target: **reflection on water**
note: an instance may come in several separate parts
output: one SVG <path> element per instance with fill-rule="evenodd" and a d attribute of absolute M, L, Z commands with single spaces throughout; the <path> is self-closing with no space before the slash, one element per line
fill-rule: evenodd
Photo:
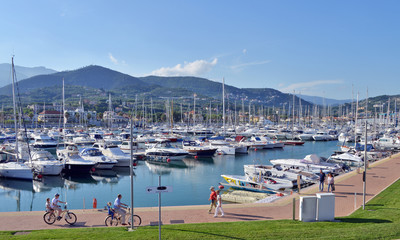
<path fill-rule="evenodd" d="M 64 178 L 63 178 L 60 176 L 42 176 L 42 178 L 34 180 L 33 183 L 33 187 L 35 192 L 47 192 L 52 190 L 52 188 L 60 187 L 60 188 L 64 187 Z"/>
<path fill-rule="evenodd" d="M 118 183 L 118 177 L 117 172 L 116 172 L 112 170 L 97 170 L 91 174 L 92 177 L 95 181 L 105 183 L 114 184 Z"/>
<path fill-rule="evenodd" d="M 65 183 L 69 190 L 70 189 L 77 189 L 79 188 L 81 184 L 97 184 L 97 181 L 89 174 L 72 175 L 68 174 L 63 174 L 63 178 L 65 179 Z"/>
<path fill-rule="evenodd" d="M 214 161 L 213 157 L 199 157 L 197 158 L 184 158 L 183 161 L 187 166 L 191 167 L 195 167 L 201 165 L 210 165 L 214 164 Z"/>
<path fill-rule="evenodd" d="M 145 163 L 148 168 L 153 174 L 160 175 L 166 175 L 171 174 L 171 172 L 175 169 L 180 169 L 189 168 L 183 160 L 175 160 L 173 161 L 168 162 L 166 161 L 146 161 Z"/>
<path fill-rule="evenodd" d="M 18 190 L 29 191 L 33 192 L 33 185 L 32 180 L 26 180 L 12 179 L 8 179 L 0 178 L 0 188 L 6 190 Z"/>
<path fill-rule="evenodd" d="M 118 177 L 129 176 L 130 176 L 130 168 L 128 167 L 114 167 L 113 169 L 116 173 Z M 136 167 L 134 167 L 133 170 L 133 175 L 135 176 Z"/>

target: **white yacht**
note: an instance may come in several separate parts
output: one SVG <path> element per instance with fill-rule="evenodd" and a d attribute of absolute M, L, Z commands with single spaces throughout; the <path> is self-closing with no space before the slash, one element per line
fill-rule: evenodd
<path fill-rule="evenodd" d="M 93 143 L 93 147 L 98 149 L 106 156 L 113 160 L 116 160 L 117 162 L 114 166 L 121 167 L 129 167 L 130 165 L 130 155 L 127 154 L 122 151 L 119 147 L 115 145 L 111 145 L 104 142 L 98 142 L 94 144 Z M 137 159 L 133 159 L 134 161 Z"/>
<path fill-rule="evenodd" d="M 79 154 L 83 159 L 91 161 L 96 163 L 95 168 L 98 169 L 112 169 L 118 162 L 115 160 L 111 159 L 103 154 L 99 149 L 95 148 L 85 148 L 81 150 Z"/>
<path fill-rule="evenodd" d="M 126 140 L 117 146 L 125 153 L 128 154 L 132 153 L 131 152 L 131 144 L 130 140 Z M 133 152 L 144 151 L 145 149 L 140 147 L 139 143 L 135 141 L 133 141 L 132 143 L 133 149 L 132 147 Z"/>
<path fill-rule="evenodd" d="M 278 165 L 284 168 L 303 170 L 305 170 L 309 172 L 316 173 L 320 172 L 321 168 L 324 171 L 331 172 L 335 174 L 342 172 L 342 167 L 337 164 L 330 163 L 323 161 L 321 161 L 321 158 L 314 154 L 310 154 L 312 155 L 308 155 L 303 159 L 282 159 L 270 160 L 270 162 L 274 165 Z"/>
<path fill-rule="evenodd" d="M 41 133 L 42 134 L 37 134 L 33 136 L 34 140 L 33 144 L 32 144 L 34 148 L 56 148 L 58 143 L 57 142 L 56 140 L 48 136 L 47 134 Z"/>
<path fill-rule="evenodd" d="M 68 173 L 69 174 L 86 174 L 93 170 L 96 164 L 95 162 L 83 159 L 79 154 L 79 150 L 78 150 L 77 146 L 72 144 L 73 145 L 67 145 L 65 149 L 57 149 L 57 157 L 64 165 L 64 172 Z"/>
<path fill-rule="evenodd" d="M 333 155 L 327 160 L 335 162 L 344 163 L 349 166 L 359 166 L 363 165 L 363 157 L 358 156 L 349 152 L 345 152 L 345 153 L 334 155 Z"/>
<path fill-rule="evenodd" d="M 64 164 L 56 159 L 50 152 L 43 150 L 38 151 L 34 150 L 31 153 L 31 160 L 24 163 L 33 169 L 35 173 L 45 175 L 59 175 L 63 169 L 64 165 Z"/>
<path fill-rule="evenodd" d="M 236 151 L 235 147 L 230 145 L 229 143 L 224 140 L 209 140 L 209 142 L 210 146 L 218 148 L 217 149 L 217 153 L 223 155 L 235 155 Z"/>
<path fill-rule="evenodd" d="M 168 142 L 158 142 L 151 147 L 145 151 L 146 156 L 152 157 L 156 157 L 167 158 L 171 160 L 180 160 L 182 159 L 189 154 L 188 151 L 175 147 L 174 147 Z"/>
<path fill-rule="evenodd" d="M 21 162 L 6 162 L 4 163 L 0 163 L 0 177 L 11 178 L 21 179 L 32 180 L 33 178 L 33 173 L 32 169 L 23 163 Z"/>

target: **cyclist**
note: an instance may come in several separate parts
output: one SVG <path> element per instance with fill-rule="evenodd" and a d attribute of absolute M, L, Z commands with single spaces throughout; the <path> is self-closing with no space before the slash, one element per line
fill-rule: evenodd
<path fill-rule="evenodd" d="M 115 212 L 119 214 L 121 217 L 122 226 L 123 225 L 128 225 L 125 223 L 125 219 L 126 211 L 123 209 L 128 207 L 129 206 L 121 202 L 122 195 L 120 194 L 118 194 L 118 195 L 114 202 L 114 208 Z"/>
<path fill-rule="evenodd" d="M 108 215 L 109 215 L 113 218 L 114 218 L 115 212 L 115 211 L 112 207 L 111 208 L 112 204 L 113 203 L 109 202 L 107 204 L 108 211 Z"/>
<path fill-rule="evenodd" d="M 62 210 L 58 204 L 59 203 L 65 203 L 63 204 L 67 203 L 59 200 L 59 195 L 60 194 L 56 193 L 54 198 L 52 199 L 51 208 L 56 211 L 57 211 L 57 220 L 60 220 L 61 219 L 60 215 L 62 211 Z"/>

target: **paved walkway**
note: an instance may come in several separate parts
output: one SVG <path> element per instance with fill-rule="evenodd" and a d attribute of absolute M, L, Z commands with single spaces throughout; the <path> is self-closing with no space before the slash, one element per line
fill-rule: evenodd
<path fill-rule="evenodd" d="M 273 203 L 251 204 L 226 204 L 223 206 L 225 213 L 224 217 L 214 218 L 212 214 L 208 214 L 208 205 L 190 206 L 162 207 L 162 224 L 220 222 L 264 220 L 293 219 L 293 198 L 296 198 L 296 219 L 298 219 L 298 214 L 299 196 L 314 195 L 318 190 L 318 186 L 314 185 L 306 189 L 301 189 L 301 195 L 297 194 L 286 196 Z M 52 225 L 45 224 L 42 217 L 44 211 L 24 212 L 6 212 L 0 213 L 0 231 L 9 230 L 27 230 L 86 227 L 104 227 L 104 221 L 106 214 L 104 210 L 95 210 L 72 210 L 78 216 L 78 221 L 74 226 L 70 226 L 63 220 Z M 335 197 L 335 217 L 347 216 L 362 205 L 362 195 L 363 189 L 362 174 L 354 171 L 335 178 L 335 184 L 336 188 Z M 372 163 L 367 171 L 367 189 L 366 200 L 368 201 L 400 178 L 400 154 Z M 136 208 L 134 212 L 142 217 L 142 225 L 158 225 L 158 207 L 151 207 L 149 208 Z"/>

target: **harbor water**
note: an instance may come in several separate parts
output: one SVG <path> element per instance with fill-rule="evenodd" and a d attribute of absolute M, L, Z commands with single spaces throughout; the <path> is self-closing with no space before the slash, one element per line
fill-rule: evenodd
<path fill-rule="evenodd" d="M 197 205 L 209 204 L 209 186 L 218 186 L 218 182 L 224 182 L 220 174 L 239 175 L 244 175 L 243 164 L 270 164 L 268 160 L 286 158 L 303 158 L 309 154 L 316 154 L 322 157 L 329 157 L 337 148 L 338 141 L 329 141 L 327 142 L 307 142 L 302 146 L 286 146 L 282 149 L 273 149 L 249 150 L 249 154 L 239 155 L 217 155 L 211 158 L 199 158 L 189 157 L 177 162 L 173 161 L 168 164 L 157 164 L 140 161 L 134 170 L 134 207 L 153 207 L 158 206 L 158 195 L 146 193 L 146 187 L 157 186 L 160 174 L 162 186 L 172 186 L 172 192 L 162 194 L 162 206 Z M 91 209 L 93 205 L 93 198 L 97 199 L 97 208 L 103 208 L 109 200 L 113 202 L 118 194 L 122 194 L 122 203 L 130 204 L 130 183 L 129 168 L 119 168 L 105 171 L 96 171 L 95 173 L 77 177 L 69 176 L 43 177 L 42 181 L 27 181 L 7 179 L 0 179 L 0 212 L 23 211 L 37 211 L 44 210 L 46 198 L 53 198 L 55 193 L 59 193 L 61 201 L 67 201 L 69 209 Z"/>

